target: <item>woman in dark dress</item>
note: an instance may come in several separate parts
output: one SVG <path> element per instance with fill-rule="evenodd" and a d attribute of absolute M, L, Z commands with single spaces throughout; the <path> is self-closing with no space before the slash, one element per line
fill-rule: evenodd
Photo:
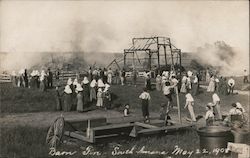
<path fill-rule="evenodd" d="M 66 111 L 70 111 L 72 106 L 72 91 L 70 87 L 70 85 L 66 85 L 64 91 L 64 105 L 63 110 Z"/>
<path fill-rule="evenodd" d="M 84 107 L 87 107 L 90 99 L 90 93 L 89 82 L 87 77 L 84 77 L 84 80 L 82 81 L 83 93 L 83 103 Z"/>
<path fill-rule="evenodd" d="M 104 98 L 103 103 L 106 110 L 111 108 L 111 94 L 109 90 L 109 88 L 105 88 L 104 93 L 103 92 L 104 97 L 102 98 Z"/>
<path fill-rule="evenodd" d="M 81 85 L 79 84 L 78 83 L 76 88 L 77 98 L 77 105 L 76 109 L 78 112 L 82 112 L 83 110 L 83 89 Z"/>

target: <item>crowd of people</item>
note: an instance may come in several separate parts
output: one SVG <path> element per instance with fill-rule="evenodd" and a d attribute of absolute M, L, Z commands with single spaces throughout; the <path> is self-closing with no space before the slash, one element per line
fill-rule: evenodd
<path fill-rule="evenodd" d="M 68 79 L 67 84 L 64 88 L 63 93 L 60 93 L 60 92 L 57 87 L 57 110 L 70 111 L 75 111 L 82 112 L 91 105 L 95 104 L 97 106 L 96 107 L 108 109 L 111 107 L 111 94 L 109 89 L 110 85 L 110 84 L 103 82 L 102 78 L 95 79 L 95 78 L 90 81 L 89 80 L 87 76 L 85 76 L 82 81 L 81 79 L 75 78 L 73 82 L 71 78 Z"/>
<path fill-rule="evenodd" d="M 77 75 L 73 82 L 72 78 L 68 78 L 67 83 L 62 92 L 58 86 L 56 86 L 57 106 L 57 110 L 82 112 L 91 105 L 94 105 L 99 108 L 110 109 L 111 107 L 112 97 L 110 89 L 110 86 L 117 84 L 124 86 L 127 82 L 125 69 L 120 70 L 116 69 L 114 72 L 110 67 L 109 69 L 103 68 L 95 68 L 89 67 L 87 73 L 82 77 Z M 194 102 L 195 104 L 194 96 L 198 95 L 200 86 L 201 78 L 200 74 L 197 72 L 188 71 L 181 75 L 180 71 L 163 71 L 162 73 L 157 75 L 155 79 L 155 89 L 163 94 L 166 98 L 166 103 L 161 105 L 161 114 L 164 118 L 165 122 L 170 119 L 169 113 L 174 106 L 173 97 L 180 93 L 184 94 L 186 99 L 184 107 L 188 111 L 190 118 L 187 118 L 188 121 L 194 122 L 198 121 L 194 109 Z M 223 121 L 220 105 L 221 101 L 219 95 L 224 95 L 233 94 L 235 84 L 235 80 L 232 78 L 227 79 L 207 71 L 205 77 L 205 82 L 207 82 L 207 92 L 212 94 L 212 102 L 207 104 L 206 109 L 207 111 L 205 116 L 206 124 L 211 126 L 215 120 Z M 12 75 L 12 80 L 13 86 L 18 87 L 36 88 L 44 91 L 53 87 L 53 76 L 58 81 L 60 73 L 58 69 L 54 74 L 50 69 L 38 71 L 39 70 L 33 70 L 29 75 L 26 69 L 22 69 L 16 74 L 13 70 Z M 152 74 L 150 71 L 146 72 L 144 73 L 145 83 L 143 91 L 139 96 L 141 100 L 142 114 L 145 122 L 149 122 L 149 103 L 151 99 L 149 91 L 152 90 Z M 137 83 L 137 79 L 139 75 L 137 70 L 133 69 L 130 77 L 132 81 L 131 83 L 136 87 Z M 124 105 L 124 116 L 129 116 L 129 104 Z M 247 78 L 244 77 L 244 82 L 247 82 Z"/>
<path fill-rule="evenodd" d="M 188 121 L 195 122 L 197 121 L 197 117 L 195 113 L 194 106 L 195 101 L 193 96 L 199 95 L 199 89 L 201 80 L 199 74 L 200 73 L 189 71 L 183 73 L 182 77 L 178 76 L 178 71 L 177 74 L 172 71 L 163 71 L 162 74 L 158 74 L 155 80 L 156 82 L 156 90 L 161 92 L 166 98 L 166 104 L 162 104 L 160 112 L 161 116 L 165 116 L 164 119 L 167 125 L 169 117 L 169 113 L 173 107 L 173 99 L 172 97 L 178 93 L 182 93 L 185 94 L 186 102 L 183 108 L 188 110 L 190 118 L 186 118 Z M 213 124 L 214 121 L 222 122 L 224 119 L 222 115 L 221 108 L 221 100 L 219 95 L 224 95 L 233 94 L 235 84 L 235 80 L 233 78 L 229 78 L 228 81 L 223 77 L 218 78 L 210 72 L 206 74 L 206 81 L 208 85 L 207 88 L 207 92 L 212 94 L 211 102 L 207 104 L 206 108 L 207 112 L 204 117 L 208 126 Z M 145 120 L 148 121 L 149 114 L 148 109 L 148 103 L 150 99 L 150 94 L 146 91 L 151 89 L 150 83 L 150 75 L 146 75 L 145 80 L 145 86 L 146 88 L 140 96 L 139 98 L 142 99 L 142 113 Z M 238 111 L 237 115 L 238 114 L 243 114 Z M 240 109 L 244 109 L 241 105 Z M 240 104 L 238 101 L 238 108 Z M 227 117 L 226 120 L 230 120 Z M 231 112 L 228 113 L 231 115 Z M 241 110 L 239 111 L 245 111 Z"/>
<path fill-rule="evenodd" d="M 224 77 L 220 76 L 222 77 L 216 77 L 218 76 L 211 74 L 212 75 L 208 74 L 209 75 L 208 79 L 209 77 L 209 83 L 207 88 L 207 92 L 215 92 L 215 90 L 218 94 L 225 95 L 232 94 L 234 93 L 235 81 L 233 78 L 229 78 L 228 80 Z"/>
<path fill-rule="evenodd" d="M 44 91 L 53 87 L 53 74 L 51 70 L 49 69 L 46 70 L 48 71 L 42 70 L 39 72 L 38 70 L 34 70 L 29 73 L 28 73 L 27 69 L 22 69 L 17 73 L 14 71 L 12 72 L 11 77 L 12 85 L 15 87 L 19 87 L 34 88 L 41 89 L 39 90 Z"/>

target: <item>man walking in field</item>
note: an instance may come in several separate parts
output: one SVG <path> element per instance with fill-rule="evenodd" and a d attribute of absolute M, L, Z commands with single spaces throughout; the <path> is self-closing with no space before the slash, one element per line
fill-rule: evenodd
<path fill-rule="evenodd" d="M 141 99 L 142 109 L 142 114 L 144 118 L 144 121 L 147 123 L 149 123 L 149 110 L 148 108 L 150 99 L 151 99 L 150 95 L 147 91 L 147 88 L 144 88 L 142 93 L 140 94 L 139 98 Z"/>
<path fill-rule="evenodd" d="M 235 84 L 235 80 L 232 78 L 231 77 L 228 81 L 228 94 L 231 94 L 229 93 L 233 94 L 233 92 Z"/>
<path fill-rule="evenodd" d="M 248 83 L 248 73 L 246 69 L 245 68 L 244 73 L 243 83 Z"/>

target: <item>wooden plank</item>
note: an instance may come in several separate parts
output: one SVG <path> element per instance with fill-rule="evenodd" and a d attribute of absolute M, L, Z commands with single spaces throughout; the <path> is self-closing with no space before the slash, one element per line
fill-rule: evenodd
<path fill-rule="evenodd" d="M 141 127 L 153 129 L 151 128 L 159 128 L 159 127 L 152 125 L 139 122 L 135 122 L 134 124 Z"/>
<path fill-rule="evenodd" d="M 162 132 L 164 131 L 165 133 L 170 131 L 174 131 L 180 129 L 189 127 L 193 126 L 191 124 L 189 125 L 182 125 L 178 124 L 180 125 L 167 126 L 158 128 L 150 129 L 144 129 L 137 132 L 140 134 L 152 134 Z"/>
<path fill-rule="evenodd" d="M 93 140 L 92 140 L 85 136 L 74 132 L 65 131 L 64 134 L 64 135 L 74 138 L 84 141 L 92 143 L 94 143 Z"/>
<path fill-rule="evenodd" d="M 131 123 L 124 123 L 122 124 L 115 124 L 103 126 L 91 128 L 96 131 L 101 130 L 111 129 L 110 130 L 112 129 L 126 127 L 132 127 L 135 125 Z"/>
<path fill-rule="evenodd" d="M 105 138 L 118 136 L 120 134 L 109 134 L 105 135 L 95 136 L 95 139 Z"/>

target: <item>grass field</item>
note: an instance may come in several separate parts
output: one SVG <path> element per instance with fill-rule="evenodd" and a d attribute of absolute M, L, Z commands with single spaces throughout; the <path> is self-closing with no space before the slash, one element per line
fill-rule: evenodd
<path fill-rule="evenodd" d="M 186 150 L 195 152 L 190 157 L 210 157 L 210 155 L 200 154 L 195 153 L 199 147 L 199 139 L 197 133 L 192 129 L 188 130 L 175 132 L 176 133 L 170 133 L 166 135 L 161 135 L 148 137 L 134 138 L 124 138 L 120 139 L 104 140 L 101 143 L 95 144 L 80 143 L 82 144 L 71 143 L 63 144 L 56 150 L 61 152 L 64 151 L 77 151 L 77 153 L 72 156 L 56 156 L 54 157 L 67 158 L 79 158 L 83 157 L 104 158 L 116 157 L 123 158 L 137 157 L 140 158 L 162 158 L 167 156 L 188 158 L 188 155 L 182 156 L 176 153 L 173 153 L 177 144 L 179 148 Z M 6 129 L 1 127 L 1 150 L 0 157 L 17 158 L 42 158 L 51 157 L 49 154 L 49 149 L 45 142 L 45 139 L 47 130 L 45 129 L 34 128 L 26 126 L 15 127 Z M 135 146 L 135 151 L 139 151 L 144 145 L 146 151 L 163 151 L 170 152 L 166 155 L 148 154 L 140 154 L 136 153 L 132 155 L 131 154 L 123 155 L 111 155 L 115 147 L 119 147 L 119 150 L 124 150 L 131 149 Z M 101 152 L 101 156 L 91 155 L 86 156 L 81 153 L 89 146 L 93 147 L 92 152 L 97 151 Z M 224 155 L 224 157 L 229 157 L 228 155 Z"/>
<path fill-rule="evenodd" d="M 0 157 L 6 157 L 10 158 L 19 157 L 35 158 L 42 157 L 48 157 L 49 150 L 45 143 L 45 140 L 47 129 L 20 125 L 21 126 L 9 127 L 1 127 L 0 144 L 1 146 Z M 163 136 L 146 137 L 134 139 L 126 138 L 119 140 L 113 139 L 96 144 L 93 146 L 95 150 L 99 150 L 106 153 L 106 154 L 99 156 L 86 156 L 89 157 L 110 157 L 114 146 L 119 146 L 123 149 L 130 149 L 135 145 L 138 149 L 145 145 L 148 150 L 172 151 L 177 144 L 182 148 L 193 151 L 199 148 L 199 139 L 197 133 L 191 129 L 186 131 L 181 131 Z M 1 113 L 6 115 L 9 113 L 22 113 L 31 112 L 54 111 L 56 103 L 55 98 L 55 90 L 50 90 L 46 92 L 41 92 L 38 90 L 34 90 L 22 88 L 14 88 L 9 85 L 1 85 L 1 94 L 0 92 L 1 100 Z M 110 88 L 113 94 L 113 109 L 122 112 L 123 108 L 122 105 L 129 102 L 132 112 L 141 115 L 140 104 L 138 97 L 142 91 L 143 85 L 139 85 L 136 87 L 129 85 L 123 86 L 115 85 Z M 221 108 L 224 114 L 231 108 L 231 103 L 238 101 L 248 110 L 249 106 L 249 96 L 245 95 L 231 95 L 229 96 L 221 96 Z M 201 89 L 201 93 L 197 96 L 194 97 L 195 101 L 194 109 L 196 114 L 205 115 L 205 107 L 207 103 L 212 101 L 212 95 Z M 149 92 L 152 99 L 150 103 L 150 111 L 159 112 L 160 104 L 166 102 L 165 96 L 164 96 L 159 92 L 155 90 Z M 76 150 L 77 154 L 69 157 L 76 158 L 86 157 L 81 154 L 80 146 L 74 144 L 62 144 L 58 150 L 63 151 L 72 151 Z M 116 156 L 121 158 L 138 157 L 159 158 L 167 156 L 159 155 L 151 155 L 139 154 L 137 155 L 124 155 Z M 184 94 L 180 94 L 180 103 L 183 118 L 187 115 L 187 110 L 183 108 L 185 99 Z M 212 157 L 198 154 L 195 154 L 191 157 Z M 81 144 L 82 147 L 86 148 L 89 144 Z M 171 113 L 176 114 L 176 110 Z M 180 155 L 176 155 L 175 157 L 180 157 Z M 38 124 L 40 122 L 34 122 Z"/>

